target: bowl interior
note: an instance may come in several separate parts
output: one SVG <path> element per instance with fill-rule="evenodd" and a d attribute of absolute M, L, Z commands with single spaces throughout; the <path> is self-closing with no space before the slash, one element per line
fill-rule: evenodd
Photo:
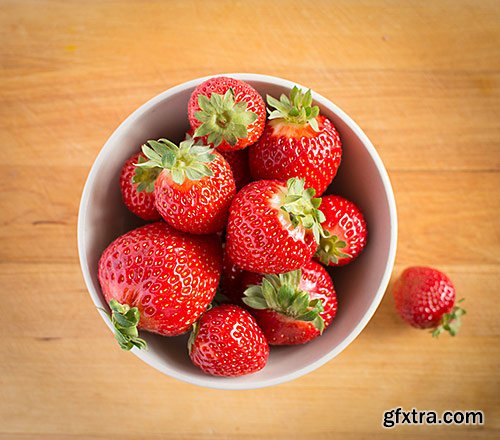
<path fill-rule="evenodd" d="M 357 260 L 347 266 L 330 271 L 338 296 L 339 306 L 337 316 L 323 336 L 303 346 L 273 348 L 267 366 L 259 373 L 239 378 L 226 379 L 207 376 L 191 364 L 186 351 L 187 336 L 168 338 L 142 332 L 150 347 L 148 352 L 133 351 L 143 360 L 164 373 L 189 382 L 211 387 L 240 389 L 267 386 L 297 377 L 317 367 L 337 354 L 356 337 L 371 317 L 383 296 L 393 264 L 395 250 L 396 224 L 394 201 L 389 181 L 379 157 L 364 134 L 343 112 L 320 95 L 314 94 L 314 98 L 324 115 L 331 119 L 340 133 L 343 145 L 343 157 L 339 172 L 327 192 L 341 195 L 355 202 L 365 215 L 369 234 L 367 247 Z M 82 267 L 86 282 L 96 306 L 106 307 L 97 278 L 97 267 L 100 254 L 113 239 L 142 223 L 126 209 L 122 202 L 118 183 L 121 166 L 145 141 L 162 137 L 177 141 L 181 140 L 188 127 L 187 114 L 187 102 L 194 87 L 205 79 L 199 79 L 174 88 L 158 96 L 133 113 L 115 132 L 106 144 L 94 164 L 85 187 L 79 217 L 79 248 Z M 289 90 L 294 84 L 280 79 L 258 75 L 232 75 L 248 82 L 264 96 L 268 93 L 276 96 Z"/>

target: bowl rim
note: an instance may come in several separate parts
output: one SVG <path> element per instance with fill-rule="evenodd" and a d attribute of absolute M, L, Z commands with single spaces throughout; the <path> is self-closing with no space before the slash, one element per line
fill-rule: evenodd
<path fill-rule="evenodd" d="M 300 369 L 283 375 L 279 377 L 252 382 L 239 382 L 237 378 L 220 378 L 209 376 L 201 378 L 182 373 L 156 361 L 148 356 L 146 352 L 134 348 L 130 351 L 147 364 L 159 371 L 171 377 L 191 384 L 215 389 L 234 390 L 256 389 L 276 385 L 296 379 L 318 368 L 342 352 L 361 332 L 365 328 L 377 309 L 383 297 L 391 276 L 395 259 L 397 243 L 397 216 L 396 205 L 393 191 L 389 177 L 383 162 L 372 143 L 363 131 L 343 110 L 319 93 L 312 91 L 313 99 L 336 114 L 355 134 L 363 144 L 371 157 L 381 178 L 388 202 L 390 223 L 390 243 L 387 263 L 382 279 L 369 307 L 361 319 L 350 333 L 334 348 L 315 361 Z M 153 97 L 130 114 L 114 131 L 101 149 L 93 163 L 84 186 L 79 207 L 77 230 L 77 240 L 80 265 L 85 283 L 94 305 L 99 306 L 100 295 L 94 288 L 85 254 L 85 229 L 87 208 L 89 201 L 91 187 L 108 151 L 116 138 L 124 130 L 135 123 L 141 115 L 168 97 L 191 88 L 210 78 L 220 76 L 227 76 L 246 81 L 257 81 L 270 83 L 290 89 L 295 85 L 304 89 L 309 89 L 293 81 L 269 75 L 250 73 L 224 73 L 201 77 L 176 85 Z M 108 327 L 113 331 L 111 323 L 99 312 Z"/>

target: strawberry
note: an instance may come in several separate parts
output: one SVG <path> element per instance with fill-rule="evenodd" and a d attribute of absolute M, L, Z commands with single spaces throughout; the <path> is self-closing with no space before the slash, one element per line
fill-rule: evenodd
<path fill-rule="evenodd" d="M 196 144 L 193 139 L 185 140 L 178 146 L 166 139 L 161 139 L 157 141 L 151 140 L 143 146 L 143 152 L 149 161 L 138 164 L 138 172 L 145 169 L 160 169 L 154 185 L 154 191 L 157 209 L 165 221 L 178 230 L 195 234 L 209 234 L 221 231 L 226 223 L 230 204 L 235 192 L 235 185 L 230 166 L 222 156 L 208 147 Z"/>
<path fill-rule="evenodd" d="M 261 135 L 264 128 L 266 116 L 265 104 L 262 98 L 256 90 L 245 82 L 236 79 L 225 77 L 213 77 L 200 84 L 193 92 L 188 103 L 188 116 L 191 127 L 195 130 L 194 137 L 201 137 L 207 143 L 216 147 L 221 151 L 232 151 L 242 149 L 254 143 Z"/>
<path fill-rule="evenodd" d="M 123 202 L 131 212 L 145 220 L 157 220 L 161 218 L 155 206 L 155 199 L 152 185 L 149 191 L 145 191 L 147 184 L 142 183 L 143 179 L 154 182 L 159 172 L 159 169 L 154 169 L 141 171 L 138 177 L 135 176 L 136 170 L 135 164 L 147 161 L 141 152 L 135 154 L 127 160 L 121 171 L 120 178 L 120 186 Z M 141 176 L 144 172 L 148 176 Z"/>
<path fill-rule="evenodd" d="M 286 184 L 276 180 L 265 180 L 253 182 L 244 187 L 235 197 L 231 205 L 227 229 L 226 243 L 227 251 L 234 264 L 247 271 L 262 273 L 282 273 L 300 268 L 310 260 L 314 253 L 321 237 L 325 234 L 319 224 L 326 219 L 318 208 L 321 202 L 320 198 L 314 198 L 314 188 L 304 189 L 304 180 L 292 178 Z"/>
<path fill-rule="evenodd" d="M 168 336 L 178 335 L 186 332 L 205 310 L 213 298 L 220 278 L 222 253 L 219 239 L 215 236 L 191 236 L 176 230 L 163 222 L 156 222 L 133 230 L 119 237 L 106 248 L 99 261 L 98 278 L 105 298 L 112 309 L 112 321 L 115 327 L 115 335 L 122 348 L 129 349 L 133 346 L 143 347 L 142 343 L 137 341 L 137 328 Z"/>
<path fill-rule="evenodd" d="M 326 270 L 318 263 L 311 261 L 301 269 L 278 275 L 269 274 L 263 275 L 248 273 L 243 277 L 243 284 L 248 286 L 244 293 L 243 302 L 252 308 L 251 312 L 271 345 L 293 345 L 306 343 L 320 335 L 331 323 L 337 311 L 337 300 L 333 284 Z"/>
<path fill-rule="evenodd" d="M 293 177 L 305 178 L 306 186 L 314 188 L 317 195 L 321 195 L 326 189 L 336 175 L 341 159 L 342 152 L 340 137 L 333 124 L 330 120 L 319 114 L 319 107 L 312 105 L 312 98 L 310 90 L 305 93 L 295 86 L 288 97 L 282 93 L 279 101 L 271 96 L 267 96 L 267 103 L 276 110 L 270 112 L 268 122 L 261 137 L 249 150 L 250 168 L 254 179 L 287 179 Z"/>
<path fill-rule="evenodd" d="M 435 269 L 427 267 L 410 267 L 405 270 L 395 284 L 393 290 L 396 308 L 403 319 L 413 326 L 419 328 L 434 328 L 432 334 L 436 337 L 444 331 L 449 332 L 452 336 L 456 335 L 461 323 L 461 316 L 465 315 L 465 310 L 455 305 L 456 293 L 453 283 L 445 274 Z"/>
<path fill-rule="evenodd" d="M 315 256 L 322 264 L 333 266 L 342 266 L 354 260 L 360 253 L 366 245 L 367 237 L 367 232 L 366 223 L 362 214 L 358 207 L 352 202 L 339 196 L 331 195 L 322 197 L 321 209 L 327 219 L 322 224 L 323 229 L 329 232 L 329 236 L 322 238 Z"/>
<path fill-rule="evenodd" d="M 221 151 L 222 155 L 230 165 L 233 175 L 235 181 L 236 189 L 239 190 L 251 181 L 251 176 L 248 161 L 248 148 L 243 150 L 229 151 Z"/>
<path fill-rule="evenodd" d="M 188 344 L 189 355 L 193 363 L 206 373 L 217 376 L 240 376 L 257 372 L 265 366 L 269 355 L 269 347 L 264 335 L 254 319 L 246 310 L 234 305 L 227 304 L 215 307 L 204 313 L 200 319 L 194 326 Z"/>

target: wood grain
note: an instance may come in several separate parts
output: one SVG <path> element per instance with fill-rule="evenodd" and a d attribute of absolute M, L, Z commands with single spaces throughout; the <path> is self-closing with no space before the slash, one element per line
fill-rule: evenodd
<path fill-rule="evenodd" d="M 0 439 L 245 439 L 422 438 L 498 438 L 500 434 L 500 326 L 497 319 L 500 258 L 500 3 L 493 1 L 370 1 L 297 1 L 131 2 L 0 1 L 0 311 L 6 336 L 0 346 Z M 431 340 L 428 334 L 406 327 L 397 316 L 389 293 L 365 331 L 338 358 L 299 380 L 268 389 L 240 392 L 225 392 L 194 387 L 163 376 L 129 354 L 120 352 L 95 310 L 83 284 L 76 251 L 76 224 L 79 199 L 88 170 L 107 137 L 132 110 L 153 96 L 175 84 L 210 73 L 247 71 L 281 76 L 309 86 L 344 108 L 366 131 L 385 162 L 395 190 L 399 216 L 399 244 L 394 279 L 407 265 L 426 264 L 441 268 L 453 278 L 460 296 L 466 297 L 468 314 L 460 337 Z M 382 411 L 399 406 L 408 409 L 482 409 L 486 417 L 485 426 L 401 426 L 388 431 L 381 428 Z"/>

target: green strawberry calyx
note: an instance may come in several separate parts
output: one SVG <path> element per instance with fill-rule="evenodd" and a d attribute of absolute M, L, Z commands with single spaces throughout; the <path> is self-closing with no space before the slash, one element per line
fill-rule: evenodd
<path fill-rule="evenodd" d="M 132 182 L 137 185 L 136 191 L 140 192 L 144 191 L 150 193 L 154 191 L 154 185 L 157 178 L 162 169 L 163 168 L 157 167 L 147 167 L 141 166 L 148 161 L 143 156 L 139 156 L 138 161 L 135 168 L 135 173 L 132 178 Z"/>
<path fill-rule="evenodd" d="M 247 110 L 247 102 L 242 101 L 236 102 L 234 92 L 230 87 L 223 95 L 216 93 L 212 93 L 210 97 L 200 94 L 198 96 L 198 103 L 200 110 L 195 113 L 195 118 L 202 124 L 195 130 L 194 137 L 200 137 L 207 136 L 207 142 L 217 147 L 224 141 L 233 146 L 238 142 L 238 139 L 244 139 L 248 137 L 248 126 L 258 119 L 257 114 Z"/>
<path fill-rule="evenodd" d="M 310 89 L 305 93 L 295 85 L 291 91 L 289 96 L 282 94 L 279 100 L 269 95 L 266 97 L 268 105 L 274 109 L 268 109 L 269 115 L 268 117 L 270 120 L 275 119 L 283 119 L 288 122 L 299 125 L 304 125 L 309 124 L 315 132 L 319 131 L 318 123 L 316 118 L 319 114 L 319 106 L 312 106 L 312 94 Z"/>
<path fill-rule="evenodd" d="M 448 332 L 452 336 L 456 336 L 461 325 L 461 317 L 466 314 L 466 311 L 458 305 L 455 305 L 450 313 L 446 313 L 442 316 L 440 325 L 438 326 L 431 332 L 433 337 L 437 337 L 444 332 Z M 462 303 L 464 300 L 463 298 L 455 303 L 458 304 Z"/>
<path fill-rule="evenodd" d="M 147 349 L 147 342 L 139 337 L 137 326 L 140 319 L 140 313 L 137 307 L 131 307 L 126 304 L 121 304 L 113 298 L 108 302 L 112 312 L 111 315 L 105 310 L 101 308 L 98 309 L 105 313 L 110 320 L 115 330 L 115 337 L 120 346 L 123 350 L 129 350 L 135 347 L 142 349 Z"/>
<path fill-rule="evenodd" d="M 321 225 L 326 219 L 322 211 L 318 209 L 321 203 L 321 198 L 314 198 L 315 192 L 314 188 L 305 188 L 305 179 L 292 178 L 287 180 L 287 189 L 281 202 L 280 209 L 288 214 L 291 223 L 294 229 L 299 225 L 307 229 L 312 231 L 315 240 L 319 245 L 321 237 L 325 238 L 329 236 L 328 231 L 324 230 Z"/>
<path fill-rule="evenodd" d="M 144 188 L 150 188 L 151 182 L 154 188 L 154 182 L 159 173 L 163 168 L 171 174 L 173 182 L 182 185 L 186 179 L 193 181 L 200 180 L 205 177 L 213 176 L 213 172 L 207 164 L 211 163 L 215 158 L 211 147 L 196 143 L 194 139 L 188 139 L 182 142 L 178 145 L 166 139 L 159 139 L 158 141 L 150 140 L 142 146 L 142 151 L 148 160 L 143 162 L 139 160 L 136 166 L 136 173 L 134 177 Z M 148 176 L 149 180 L 146 179 L 144 170 L 148 170 Z"/>
<path fill-rule="evenodd" d="M 322 263 L 326 265 L 330 263 L 337 264 L 341 258 L 350 258 L 353 256 L 350 254 L 345 252 L 344 250 L 347 246 L 347 242 L 341 239 L 337 236 L 332 234 L 331 236 L 321 238 L 320 243 L 316 252 L 316 256 L 320 261 Z"/>
<path fill-rule="evenodd" d="M 299 287 L 301 276 L 301 269 L 282 274 L 271 274 L 265 275 L 260 285 L 251 285 L 245 290 L 243 301 L 246 305 L 258 310 L 270 309 L 296 320 L 302 321 L 311 322 L 321 334 L 324 330 L 325 326 L 324 321 L 320 314 L 324 311 L 323 303 L 319 298 L 311 299 L 310 294 Z"/>

